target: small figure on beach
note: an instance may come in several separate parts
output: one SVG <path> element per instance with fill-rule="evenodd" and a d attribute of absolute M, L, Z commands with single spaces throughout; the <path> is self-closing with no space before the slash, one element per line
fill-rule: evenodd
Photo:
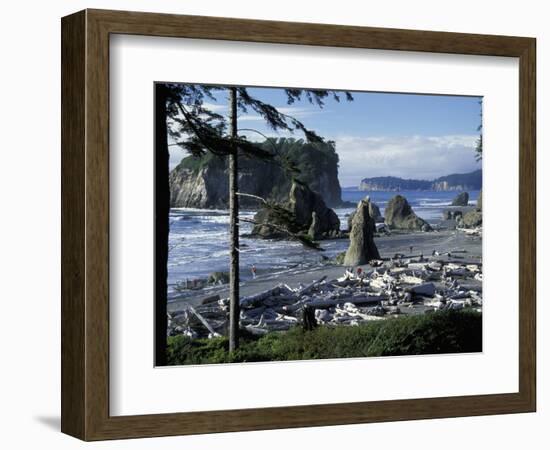
<path fill-rule="evenodd" d="M 256 274 L 257 270 L 255 266 L 256 265 L 252 265 L 251 270 L 253 280 L 254 279 L 256 278 Z"/>
<path fill-rule="evenodd" d="M 412 245 L 409 247 L 410 253 L 411 255 L 413 251 L 413 246 Z"/>

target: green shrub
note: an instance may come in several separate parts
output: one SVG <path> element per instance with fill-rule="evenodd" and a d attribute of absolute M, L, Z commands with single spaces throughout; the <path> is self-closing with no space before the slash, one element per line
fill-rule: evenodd
<path fill-rule="evenodd" d="M 204 155 L 199 157 L 193 156 L 188 156 L 182 159 L 178 166 L 179 168 L 183 168 L 188 169 L 196 173 L 202 169 L 208 166 L 213 167 L 224 167 L 224 159 L 219 157 L 209 152 Z"/>
<path fill-rule="evenodd" d="M 184 336 L 168 337 L 168 365 L 230 363 L 234 362 L 279 361 L 360 357 L 413 355 L 449 353 L 478 352 L 482 350 L 482 314 L 472 311 L 444 311 L 424 315 L 402 316 L 355 326 L 320 326 L 311 331 L 305 331 L 300 327 L 295 327 L 286 332 L 273 332 L 261 337 L 253 336 L 243 332 L 239 349 L 229 355 L 227 338 L 223 337 L 211 339 L 191 339 Z"/>

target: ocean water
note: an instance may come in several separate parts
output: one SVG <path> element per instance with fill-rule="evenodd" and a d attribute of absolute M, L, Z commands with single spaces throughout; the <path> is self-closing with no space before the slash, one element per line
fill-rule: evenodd
<path fill-rule="evenodd" d="M 398 193 L 391 191 L 376 191 L 368 192 L 342 189 L 342 198 L 346 201 L 357 202 L 368 195 L 372 201 L 378 205 L 382 215 L 390 199 L 397 194 L 404 196 L 407 200 L 417 215 L 432 224 L 437 224 L 441 219 L 443 210 L 450 206 L 452 201 L 459 192 L 447 191 L 402 191 Z M 479 191 L 468 191 L 470 199 L 469 204 L 475 205 L 479 196 Z"/>
<path fill-rule="evenodd" d="M 175 295 L 174 287 L 178 284 L 190 280 L 205 278 L 212 272 L 217 271 L 227 272 L 229 268 L 229 215 L 227 210 L 205 210 L 185 208 L 173 208 L 170 213 L 169 258 L 168 265 L 168 298 Z M 322 241 L 323 253 L 305 249 L 301 244 L 290 241 L 278 241 L 255 239 L 241 237 L 240 266 L 241 281 L 252 278 L 251 267 L 255 266 L 259 275 L 267 270 L 272 273 L 300 269 L 319 264 L 326 257 L 332 257 L 348 248 L 346 239 Z M 441 219 L 443 210 L 451 204 L 457 192 L 423 191 L 401 191 L 400 195 L 406 197 L 416 214 L 432 224 L 437 224 Z M 370 192 L 342 189 L 342 200 L 355 203 L 368 195 L 380 208 L 382 215 L 388 202 L 397 193 L 380 191 Z M 342 223 L 342 228 L 347 227 L 347 217 L 355 208 L 335 208 Z M 252 224 L 240 222 L 240 234 L 250 233 Z M 470 203 L 475 204 L 479 191 L 470 191 Z M 254 211 L 241 211 L 241 217 L 253 219 Z"/>

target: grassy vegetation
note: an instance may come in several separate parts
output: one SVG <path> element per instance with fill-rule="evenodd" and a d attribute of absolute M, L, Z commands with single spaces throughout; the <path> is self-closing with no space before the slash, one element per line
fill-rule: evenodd
<path fill-rule="evenodd" d="M 298 326 L 286 332 L 273 332 L 261 337 L 243 334 L 240 348 L 232 354 L 228 354 L 228 340 L 224 337 L 192 340 L 184 336 L 168 337 L 168 365 L 204 364 L 263 361 L 278 361 L 359 357 L 410 355 L 471 352 L 482 351 L 482 314 L 472 311 L 444 311 L 415 316 L 404 316 L 393 319 L 373 322 L 361 326 L 318 327 L 312 331 L 305 331 Z"/>
<path fill-rule="evenodd" d="M 215 155 L 208 151 L 203 157 L 188 156 L 182 159 L 178 166 L 183 169 L 188 169 L 196 173 L 202 169 L 208 166 L 212 166 L 223 167 L 224 165 L 223 159 Z"/>

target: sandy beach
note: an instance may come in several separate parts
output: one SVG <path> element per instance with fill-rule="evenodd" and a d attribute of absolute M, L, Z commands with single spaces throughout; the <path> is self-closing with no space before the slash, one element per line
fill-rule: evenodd
<path fill-rule="evenodd" d="M 381 236 L 374 239 L 383 259 L 388 259 L 399 253 L 404 255 L 408 258 L 419 258 L 421 254 L 426 259 L 453 261 L 461 264 L 480 263 L 482 252 L 481 237 L 469 235 L 463 231 L 451 230 L 442 230 L 427 232 L 395 232 L 388 236 Z M 332 261 L 327 261 L 324 265 L 310 268 L 298 268 L 276 273 L 265 272 L 260 274 L 253 280 L 249 280 L 241 283 L 240 291 L 241 297 L 247 297 L 274 287 L 279 283 L 284 283 L 293 288 L 308 284 L 325 276 L 329 279 L 335 279 L 342 276 L 345 270 L 344 266 L 336 264 Z M 184 292 L 179 298 L 168 302 L 168 312 L 173 313 L 186 309 L 189 305 L 194 306 L 199 304 L 206 298 L 217 295 L 221 298 L 229 297 L 228 285 L 220 285 L 206 288 L 201 290 Z M 362 269 L 367 270 L 372 268 L 368 265 L 363 265 Z M 431 257 L 435 250 L 440 256 Z M 409 245 L 413 245 L 412 253 Z"/>

